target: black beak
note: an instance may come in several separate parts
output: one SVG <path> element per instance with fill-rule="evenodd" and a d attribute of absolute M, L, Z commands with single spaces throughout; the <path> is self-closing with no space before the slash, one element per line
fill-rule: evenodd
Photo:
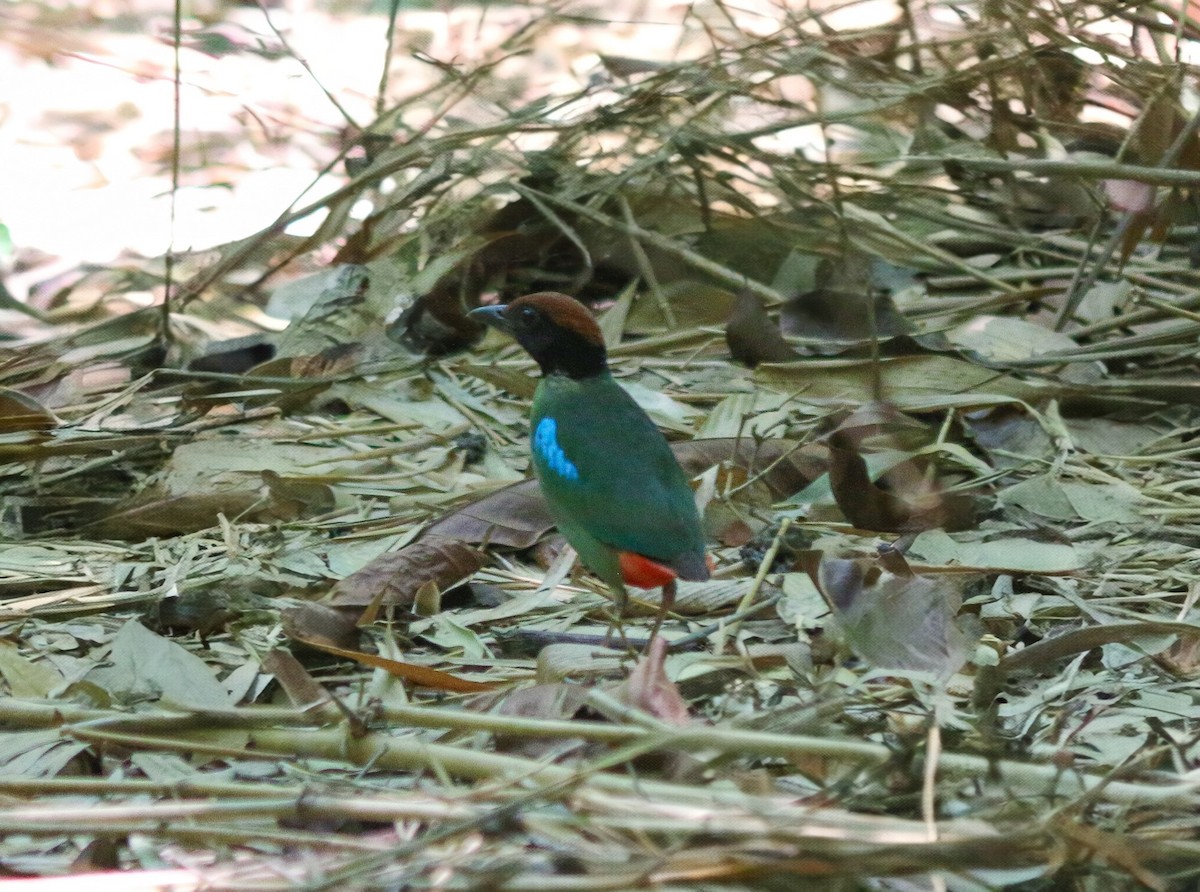
<path fill-rule="evenodd" d="M 468 316 L 491 327 L 495 328 L 511 336 L 514 334 L 511 323 L 504 314 L 508 305 L 481 306 L 468 312 Z"/>

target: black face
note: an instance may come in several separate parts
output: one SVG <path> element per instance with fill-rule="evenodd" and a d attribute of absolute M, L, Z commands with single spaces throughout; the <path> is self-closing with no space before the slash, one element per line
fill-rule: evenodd
<path fill-rule="evenodd" d="M 469 315 L 512 336 L 538 363 L 544 375 L 561 374 L 577 379 L 595 376 L 607 371 L 606 354 L 604 347 L 575 329 L 558 323 L 543 309 L 532 303 L 519 301 L 509 305 L 484 307 L 471 311 Z"/>

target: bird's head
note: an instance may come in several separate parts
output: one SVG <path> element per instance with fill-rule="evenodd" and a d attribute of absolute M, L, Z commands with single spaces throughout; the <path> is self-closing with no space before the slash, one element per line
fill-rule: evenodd
<path fill-rule="evenodd" d="M 578 379 L 596 376 L 607 371 L 606 352 L 602 334 L 597 322 L 585 306 L 571 297 L 553 292 L 541 292 L 520 297 L 505 305 L 481 307 L 471 311 L 468 315 L 513 337 L 538 363 L 544 375 L 559 374 Z"/>

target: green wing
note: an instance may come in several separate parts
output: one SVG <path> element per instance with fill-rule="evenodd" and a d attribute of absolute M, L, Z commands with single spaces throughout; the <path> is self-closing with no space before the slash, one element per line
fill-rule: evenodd
<path fill-rule="evenodd" d="M 703 565 L 704 540 L 691 489 L 666 440 L 634 400 L 609 376 L 579 382 L 555 375 L 541 383 L 532 414 L 533 462 L 547 500 L 569 542 L 581 533 L 615 550 L 635 552 L 676 568 L 685 577 L 695 576 Z M 573 541 L 587 563 L 585 548 Z"/>

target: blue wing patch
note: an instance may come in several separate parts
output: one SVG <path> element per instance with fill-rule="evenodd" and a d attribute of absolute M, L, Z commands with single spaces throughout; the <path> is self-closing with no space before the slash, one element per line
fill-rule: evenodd
<path fill-rule="evenodd" d="M 555 474 L 567 480 L 577 481 L 580 475 L 577 467 L 568 458 L 557 440 L 557 423 L 553 418 L 545 417 L 539 422 L 533 436 L 532 445 L 535 452 Z"/>

